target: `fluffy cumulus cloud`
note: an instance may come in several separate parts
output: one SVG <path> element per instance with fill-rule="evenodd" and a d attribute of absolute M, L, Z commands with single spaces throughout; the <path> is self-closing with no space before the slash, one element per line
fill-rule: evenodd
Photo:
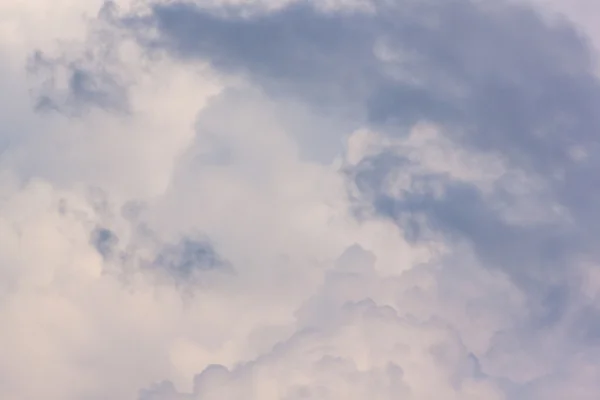
<path fill-rule="evenodd" d="M 600 207 L 600 87 L 596 58 L 600 37 L 589 16 L 600 9 L 591 1 L 509 0 L 115 0 L 30 0 L 0 3 L 0 398 L 10 400 L 339 400 L 527 400 L 597 399 L 600 394 Z"/>

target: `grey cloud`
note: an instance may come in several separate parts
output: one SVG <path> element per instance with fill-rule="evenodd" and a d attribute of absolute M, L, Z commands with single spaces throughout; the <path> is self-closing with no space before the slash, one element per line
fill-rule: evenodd
<path fill-rule="evenodd" d="M 547 26 L 532 10 L 504 4 L 489 10 L 468 1 L 434 1 L 426 4 L 405 0 L 390 6 L 381 6 L 376 15 L 339 13 L 324 14 L 303 3 L 295 4 L 277 12 L 250 18 L 220 16 L 186 3 L 174 3 L 154 6 L 151 19 L 127 17 L 123 23 L 138 27 L 141 22 L 157 27 L 161 36 L 146 45 L 166 49 L 181 58 L 208 60 L 221 70 L 245 73 L 270 90 L 294 96 L 309 95 L 311 100 L 341 94 L 328 99 L 342 106 L 355 102 L 367 108 L 373 123 L 408 122 L 423 118 L 457 124 L 461 130 L 468 130 L 466 143 L 501 151 L 524 163 L 534 163 L 539 167 L 572 163 L 566 153 L 567 145 L 594 138 L 588 128 L 599 123 L 594 109 L 599 100 L 598 85 L 591 72 L 591 57 L 583 40 L 568 26 Z M 402 65 L 387 65 L 375 56 L 375 44 L 382 41 L 402 57 Z M 385 73 L 386 67 L 407 69 L 423 82 L 410 85 Z M 545 129 L 546 136 L 538 137 L 535 130 Z"/>
<path fill-rule="evenodd" d="M 139 271 L 149 274 L 154 274 L 160 280 L 193 289 L 203 282 L 210 275 L 214 273 L 229 275 L 233 273 L 234 269 L 230 262 L 220 255 L 207 236 L 195 234 L 184 235 L 177 240 L 169 241 L 161 238 L 159 234 L 144 223 L 137 220 L 135 214 L 142 212 L 144 206 L 134 203 L 125 205 L 123 212 L 128 218 L 133 235 L 126 241 L 122 241 L 114 230 L 100 226 L 96 227 L 90 234 L 90 243 L 102 257 L 105 262 L 105 272 L 116 274 L 126 281 L 130 278 L 130 274 Z"/>
<path fill-rule="evenodd" d="M 373 37 L 372 20 L 360 14 L 343 16 L 318 14 L 311 7 L 301 3 L 296 3 L 274 14 L 261 15 L 254 18 L 244 18 L 234 15 L 222 16 L 186 3 L 181 2 L 166 5 L 158 4 L 154 6 L 151 17 L 129 16 L 121 20 L 124 25 L 135 29 L 148 49 L 165 49 L 184 59 L 207 59 L 221 72 L 249 74 L 252 79 L 257 79 L 274 94 L 286 95 L 290 92 L 300 93 L 323 104 L 363 98 L 375 83 L 370 81 L 371 77 L 379 80 L 376 74 L 377 65 L 371 50 Z M 145 37 L 144 29 L 156 25 L 161 35 L 158 39 Z"/>
<path fill-rule="evenodd" d="M 501 154 L 515 167 L 543 177 L 550 188 L 549 201 L 557 201 L 568 209 L 575 222 L 522 227 L 503 222 L 474 186 L 454 182 L 441 177 L 421 177 L 445 185 L 446 196 L 436 200 L 426 195 L 413 196 L 403 201 L 375 195 L 372 199 L 379 212 L 395 217 L 403 212 L 424 214 L 436 229 L 469 240 L 486 265 L 495 265 L 508 273 L 531 294 L 538 292 L 538 301 L 557 311 L 568 297 L 568 269 L 575 255 L 588 252 L 598 257 L 593 238 L 599 235 L 595 206 L 600 190 L 595 171 L 600 164 L 596 152 L 600 120 L 596 111 L 600 105 L 600 87 L 591 70 L 591 55 L 584 40 L 567 24 L 548 25 L 531 9 L 507 4 L 483 5 L 467 1 L 402 2 L 391 5 L 378 4 L 377 13 L 322 13 L 304 4 L 295 4 L 279 11 L 249 18 L 218 15 L 185 3 L 154 6 L 150 20 L 138 18 L 137 23 L 151 21 L 161 34 L 151 45 L 169 50 L 177 57 L 208 60 L 221 70 L 245 74 L 272 93 L 303 98 L 319 106 L 361 108 L 367 116 L 365 122 L 394 136 L 402 133 L 401 127 L 424 119 L 442 124 L 454 140 L 469 148 Z M 378 184 L 393 167 L 385 166 L 370 170 L 367 180 L 363 169 L 359 184 L 376 193 Z M 389 52 L 403 57 L 399 62 L 378 60 L 375 50 L 378 43 L 386 43 Z M 570 152 L 573 145 L 583 146 L 588 153 L 584 161 L 574 160 Z M 393 77 L 389 69 L 417 77 L 416 83 Z M 403 163 L 392 161 L 394 169 Z M 131 15 L 125 22 L 133 25 Z"/>
<path fill-rule="evenodd" d="M 115 233 L 108 229 L 99 227 L 92 232 L 90 240 L 92 244 L 101 255 L 106 259 L 113 255 L 117 250 L 117 246 L 119 242 L 119 238 Z"/>
<path fill-rule="evenodd" d="M 360 108 L 372 125 L 386 128 L 391 135 L 398 134 L 398 124 L 410 124 L 422 119 L 443 123 L 465 145 L 500 152 L 519 165 L 546 174 L 565 173 L 567 178 L 574 174 L 591 179 L 589 160 L 582 164 L 573 161 L 569 152 L 572 145 L 583 143 L 590 152 L 598 147 L 594 129 L 600 125 L 596 110 L 600 102 L 600 90 L 591 70 L 591 56 L 583 39 L 568 25 L 549 26 L 530 9 L 506 4 L 481 6 L 469 1 L 438 1 L 423 3 L 406 0 L 390 5 L 379 5 L 376 15 L 356 13 L 322 13 L 303 3 L 295 4 L 276 12 L 251 18 L 218 15 L 183 2 L 155 6 L 149 18 L 126 17 L 122 23 L 131 26 L 155 26 L 160 33 L 159 38 L 146 43 L 149 48 L 164 48 L 181 58 L 209 60 L 220 70 L 245 74 L 271 92 L 304 98 L 319 106 Z M 577 201 L 580 210 L 586 200 L 569 195 L 579 180 L 566 179 L 556 186 L 564 200 Z M 377 43 L 386 43 L 389 52 L 400 55 L 400 61 L 385 62 L 376 57 Z M 394 78 L 387 70 L 400 70 L 417 79 L 417 83 Z"/>
<path fill-rule="evenodd" d="M 92 107 L 97 107 L 107 111 L 122 111 L 127 109 L 127 92 L 115 78 L 106 73 L 95 73 L 74 65 L 70 65 L 66 67 L 69 78 L 66 88 L 57 88 L 50 77 L 35 104 L 35 109 L 42 112 L 55 111 L 70 115 L 78 115 Z"/>
<path fill-rule="evenodd" d="M 94 107 L 108 112 L 125 113 L 129 112 L 129 84 L 117 72 L 120 66 L 118 52 L 116 47 L 120 42 L 119 38 L 114 36 L 115 31 L 111 29 L 103 29 L 103 25 L 111 26 L 116 9 L 111 2 L 106 2 L 98 14 L 97 26 L 92 30 L 85 44 L 88 50 L 80 56 L 75 57 L 70 55 L 77 46 L 73 44 L 65 45 L 60 51 L 61 55 L 56 57 L 39 50 L 33 53 L 28 59 L 27 70 L 34 84 L 32 90 L 35 102 L 34 107 L 37 112 L 57 112 L 70 116 L 80 116 Z"/>
<path fill-rule="evenodd" d="M 211 243 L 204 239 L 195 239 L 190 237 L 182 239 L 179 243 L 173 244 L 167 244 L 159 253 L 151 264 L 152 268 L 155 268 L 172 276 L 176 281 L 181 282 L 194 281 L 199 273 L 217 270 L 231 272 L 231 265 L 225 260 L 220 257 L 213 247 Z"/>
<path fill-rule="evenodd" d="M 386 195 L 381 187 L 391 172 L 410 163 L 402 157 L 385 153 L 367 159 L 350 173 L 363 197 L 374 206 L 378 214 L 394 218 L 417 241 L 428 229 L 441 233 L 452 243 L 470 243 L 483 265 L 505 272 L 529 297 L 531 312 L 530 328 L 537 330 L 556 326 L 584 303 L 575 266 L 582 259 L 600 261 L 597 239 L 600 235 L 599 180 L 600 85 L 593 73 L 593 57 L 584 38 L 566 23 L 548 23 L 532 9 L 502 1 L 492 4 L 462 0 L 425 2 L 405 0 L 387 4 L 377 1 L 375 13 L 321 12 L 301 2 L 274 12 L 249 17 L 211 12 L 182 1 L 153 7 L 150 16 L 127 15 L 120 23 L 134 31 L 146 48 L 166 50 L 175 57 L 188 60 L 206 60 L 225 73 L 242 74 L 274 96 L 298 98 L 319 109 L 352 111 L 357 121 L 394 137 L 404 136 L 407 127 L 422 119 L 442 125 L 445 134 L 466 149 L 500 155 L 511 167 L 541 179 L 547 189 L 540 198 L 543 203 L 556 203 L 567 209 L 568 219 L 525 225 L 506 221 L 477 185 L 457 181 L 446 175 L 424 174 L 414 176 L 424 187 L 443 186 L 443 196 L 406 192 L 402 198 Z M 574 312 L 583 316 L 573 323 L 580 336 L 564 339 L 586 345 L 597 339 L 596 313 Z M 511 193 L 498 182 L 492 197 L 510 207 L 523 195 Z M 158 38 L 150 38 L 144 34 L 147 27 L 158 28 Z M 378 55 L 378 51 L 387 52 L 389 57 Z"/>

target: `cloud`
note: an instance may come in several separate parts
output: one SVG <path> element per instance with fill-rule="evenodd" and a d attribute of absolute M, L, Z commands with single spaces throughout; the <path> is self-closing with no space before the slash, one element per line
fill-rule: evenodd
<path fill-rule="evenodd" d="M 65 66 L 68 81 L 66 85 L 67 94 L 63 95 L 64 100 L 59 99 L 60 94 L 55 93 L 57 89 L 52 76 L 45 84 L 46 88 L 39 98 L 36 104 L 36 109 L 40 111 L 54 111 L 67 112 L 67 109 L 74 109 L 73 113 L 81 113 L 80 109 L 90 105 L 104 109 L 119 111 L 127 111 L 127 93 L 120 83 L 107 73 L 93 73 L 75 65 Z M 45 60 L 42 54 L 38 53 L 34 56 L 31 69 L 38 74 L 47 69 L 51 69 L 47 73 L 51 76 L 55 74 L 54 69 L 59 66 L 56 61 Z"/>
<path fill-rule="evenodd" d="M 0 107 L 0 211 L 0 346 L 7 351 L 0 361 L 0 397 L 10 399 L 119 399 L 160 400 L 248 398 L 266 400 L 327 399 L 591 399 L 597 397 L 598 286 L 597 145 L 599 89 L 591 43 L 572 22 L 548 18 L 548 8 L 517 2 L 431 1 L 315 2 L 57 2 L 52 8 L 32 0 L 16 7 L 0 6 L 0 56 L 3 60 L 0 87 L 6 95 Z"/>
<path fill-rule="evenodd" d="M 361 107 L 365 115 L 363 122 L 393 137 L 406 134 L 406 127 L 423 120 L 443 126 L 443 135 L 472 150 L 500 155 L 512 169 L 540 182 L 542 193 L 534 193 L 540 202 L 555 203 L 571 216 L 569 221 L 548 221 L 525 227 L 499 220 L 498 214 L 480 194 L 477 186 L 426 173 L 419 185 L 442 187 L 445 195 L 433 201 L 431 193 L 409 195 L 400 202 L 382 195 L 373 200 L 378 211 L 388 215 L 393 207 L 396 213 L 424 214 L 432 224 L 470 240 L 486 266 L 498 265 L 533 294 L 539 284 L 542 297 L 556 297 L 556 285 L 563 287 L 574 256 L 595 252 L 593 242 L 588 242 L 590 215 L 586 203 L 595 197 L 593 172 L 598 120 L 594 111 L 600 100 L 600 92 L 586 43 L 568 24 L 550 25 L 529 8 L 519 5 L 491 5 L 459 1 L 451 2 L 379 4 L 375 13 L 326 13 L 302 2 L 251 18 L 216 14 L 188 3 L 156 4 L 140 26 L 148 25 L 148 17 L 159 34 L 148 46 L 163 48 L 178 58 L 208 61 L 217 69 L 247 76 L 271 94 L 299 97 L 317 107 L 324 105 L 338 109 Z M 496 196 L 511 206 L 523 196 L 497 182 Z M 395 170 L 388 164 L 367 177 L 367 185 L 375 185 Z M 405 168 L 405 161 L 399 160 L 396 168 Z"/>

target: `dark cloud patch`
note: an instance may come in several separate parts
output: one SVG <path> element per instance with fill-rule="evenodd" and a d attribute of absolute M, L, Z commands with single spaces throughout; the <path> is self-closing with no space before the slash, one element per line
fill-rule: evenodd
<path fill-rule="evenodd" d="M 90 241 L 92 244 L 104 259 L 107 259 L 116 254 L 117 250 L 117 247 L 119 243 L 119 239 L 117 235 L 109 229 L 98 227 L 91 234 Z"/>
<path fill-rule="evenodd" d="M 124 25 L 134 29 L 148 49 L 165 49 L 178 57 L 190 60 L 202 59 L 208 61 L 221 72 L 247 75 L 269 89 L 271 94 L 287 95 L 292 91 L 325 105 L 366 97 L 371 88 L 379 84 L 370 79 L 380 80 L 376 72 L 378 66 L 372 55 L 373 32 L 370 18 L 360 14 L 343 15 L 316 13 L 314 9 L 303 3 L 296 3 L 273 14 L 263 14 L 250 18 L 240 16 L 233 12 L 219 14 L 182 2 L 154 5 L 151 17 L 129 16 L 121 20 Z M 159 37 L 148 37 L 143 33 L 150 27 L 156 27 L 160 33 Z"/>
<path fill-rule="evenodd" d="M 530 226 L 514 225 L 502 219 L 484 198 L 474 185 L 449 181 L 443 177 L 429 175 L 420 178 L 426 182 L 421 184 L 427 188 L 429 180 L 439 187 L 440 181 L 445 189 L 442 196 L 434 194 L 433 188 L 430 192 L 416 193 L 407 190 L 402 198 L 397 198 L 383 194 L 375 195 L 373 203 L 379 213 L 394 219 L 403 227 L 410 240 L 417 241 L 425 239 L 432 233 L 442 233 L 450 242 L 461 243 L 467 241 L 484 266 L 498 269 L 509 275 L 517 285 L 527 293 L 531 300 L 532 320 L 536 328 L 544 328 L 559 321 L 566 314 L 572 296 L 569 278 L 569 257 L 579 251 L 578 235 L 572 233 L 570 229 L 556 223 L 537 224 Z M 416 182 L 420 177 L 415 177 Z"/>
<path fill-rule="evenodd" d="M 119 50 L 122 40 L 119 30 L 114 30 L 115 18 L 117 9 L 114 3 L 107 1 L 99 11 L 96 19 L 90 21 L 90 30 L 84 43 L 63 42 L 57 49 L 59 55 L 39 50 L 33 52 L 27 61 L 27 69 L 31 82 L 35 110 L 41 112 L 57 112 L 71 117 L 80 116 L 93 109 L 100 109 L 111 113 L 125 114 L 129 113 L 129 87 L 132 83 L 123 77 Z"/>
<path fill-rule="evenodd" d="M 235 271 L 230 262 L 219 254 L 209 239 L 201 235 L 184 236 L 179 241 L 173 242 L 165 241 L 153 230 L 143 223 L 134 223 L 131 224 L 134 229 L 133 235 L 128 242 L 122 242 L 117 234 L 109 228 L 99 226 L 90 233 L 90 242 L 106 263 L 104 267 L 104 272 L 118 277 L 125 283 L 129 282 L 135 274 L 142 273 L 158 284 L 174 284 L 183 290 L 182 294 L 190 294 L 194 290 L 216 279 L 232 275 Z M 148 253 L 155 253 L 150 257 Z"/>
<path fill-rule="evenodd" d="M 210 242 L 204 239 L 184 238 L 178 243 L 165 245 L 151 264 L 151 267 L 161 273 L 165 273 L 173 278 L 176 282 L 185 282 L 192 283 L 204 273 L 211 272 L 232 272 L 232 267 L 228 262 L 220 257 Z"/>
<path fill-rule="evenodd" d="M 37 111 L 44 112 L 58 112 L 70 116 L 79 116 L 93 108 L 98 108 L 106 111 L 122 113 L 127 111 L 129 107 L 128 93 L 125 83 L 120 81 L 116 75 L 101 67 L 92 67 L 83 62 L 61 60 L 49 57 L 40 52 L 36 52 L 30 59 L 28 67 L 30 74 L 37 79 L 39 83 L 33 90 L 35 101 L 34 106 Z"/>
<path fill-rule="evenodd" d="M 388 172 L 398 167 L 407 167 L 411 164 L 408 159 L 388 151 L 384 151 L 374 156 L 364 158 L 358 166 L 352 168 L 348 171 L 351 175 L 359 190 L 363 193 L 367 193 L 371 196 L 376 196 L 384 190 L 385 182 Z"/>
<path fill-rule="evenodd" d="M 594 139 L 596 134 L 588 128 L 599 125 L 596 109 L 600 102 L 598 84 L 591 72 L 591 57 L 584 40 L 566 24 L 550 26 L 530 9 L 501 2 L 498 6 L 481 5 L 465 0 L 418 2 L 403 0 L 390 5 L 379 5 L 376 14 L 346 13 L 322 13 L 303 3 L 296 3 L 279 11 L 252 18 L 220 15 L 184 2 L 156 5 L 149 18 L 124 18 L 124 23 L 136 28 L 153 26 L 159 30 L 159 37 L 146 43 L 149 47 L 162 48 L 181 58 L 208 60 L 221 71 L 245 73 L 269 90 L 295 96 L 304 96 L 322 106 L 324 98 L 341 106 L 360 104 L 366 108 L 373 124 L 391 124 L 390 131 L 399 123 L 425 119 L 456 125 L 467 144 L 502 152 L 521 162 L 549 171 L 559 164 L 572 164 L 566 150 L 580 139 Z M 386 48 L 391 57 L 377 57 L 377 46 Z"/>
<path fill-rule="evenodd" d="M 131 16 L 123 19 L 124 24 L 134 28 L 141 38 L 145 28 L 156 27 L 160 36 L 145 39 L 148 48 L 165 49 L 180 58 L 209 60 L 219 71 L 247 74 L 271 92 L 303 97 L 320 106 L 333 103 L 337 107 L 358 106 L 365 109 L 372 123 L 400 122 L 409 123 L 419 118 L 454 121 L 464 128 L 464 120 L 468 118 L 475 129 L 477 116 L 487 123 L 494 117 L 497 129 L 527 128 L 525 119 L 514 117 L 530 108 L 543 106 L 532 102 L 543 97 L 550 106 L 560 100 L 566 76 L 552 74 L 552 70 L 565 70 L 577 80 L 587 74 L 590 61 L 586 46 L 569 26 L 549 27 L 530 9 L 505 5 L 488 9 L 463 0 L 420 2 L 405 0 L 388 5 L 379 4 L 375 14 L 353 13 L 322 13 L 303 2 L 295 3 L 278 11 L 249 18 L 230 13 L 217 13 L 183 2 L 155 5 L 149 17 Z M 502 118 L 503 111 L 511 112 L 513 118 Z M 393 56 L 390 60 L 377 53 L 387 52 Z M 550 115 L 555 110 L 546 106 L 543 111 Z M 525 85 L 526 96 L 522 96 L 521 85 Z M 584 88 L 592 79 L 583 79 Z M 515 103 L 514 94 L 519 94 L 519 101 Z"/>

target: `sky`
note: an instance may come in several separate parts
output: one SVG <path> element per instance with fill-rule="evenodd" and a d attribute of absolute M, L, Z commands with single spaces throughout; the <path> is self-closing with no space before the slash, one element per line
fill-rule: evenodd
<path fill-rule="evenodd" d="M 600 249 L 600 78 L 598 66 L 600 5 L 588 0 L 16 0 L 0 2 L 0 394 L 2 400 L 532 400 L 597 399 L 600 394 Z"/>

